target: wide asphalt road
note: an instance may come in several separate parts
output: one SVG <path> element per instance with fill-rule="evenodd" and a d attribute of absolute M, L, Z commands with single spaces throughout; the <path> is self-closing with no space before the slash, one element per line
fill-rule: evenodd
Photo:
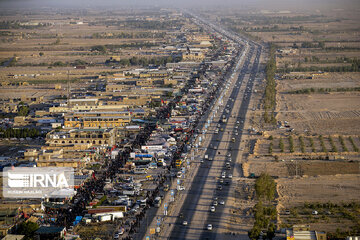
<path fill-rule="evenodd" d="M 212 148 L 207 149 L 206 154 L 215 160 L 211 161 L 205 161 L 195 177 L 181 210 L 183 217 L 178 217 L 176 224 L 171 234 L 170 239 L 216 239 L 216 229 L 219 224 L 224 206 L 218 205 L 214 214 L 209 211 L 214 197 L 218 197 L 218 202 L 226 199 L 229 190 L 229 186 L 222 184 L 222 190 L 216 190 L 222 172 L 226 171 L 226 176 L 233 172 L 235 162 L 231 161 L 231 170 L 225 170 L 227 156 L 231 151 L 231 159 L 236 160 L 239 150 L 239 146 L 244 125 L 244 120 L 248 107 L 254 80 L 258 69 L 259 59 L 261 52 L 261 48 L 250 43 L 250 49 L 246 55 L 245 61 L 240 72 L 236 82 L 231 85 L 232 91 L 225 99 L 229 99 L 222 106 L 219 111 L 217 119 L 225 115 L 228 120 L 226 124 L 220 123 L 219 129 L 224 129 L 217 134 L 213 131 L 219 123 L 215 122 L 208 132 L 209 136 L 207 136 L 212 138 L 211 142 L 211 146 L 215 146 L 216 150 Z M 235 135 L 234 130 L 236 121 L 239 121 L 238 128 L 238 135 Z M 207 224 L 213 224 L 213 231 L 206 230 Z M 246 84 L 246 90 L 240 93 L 241 84 Z M 188 226 L 182 226 L 184 220 L 188 221 Z M 249 73 L 249 66 L 253 58 L 253 63 Z M 232 136 L 236 139 L 234 144 L 231 140 Z M 231 110 L 236 102 L 235 111 Z M 229 110 L 230 114 L 225 111 L 225 107 Z M 227 178 L 222 181 L 230 181 L 232 180 Z M 257 54 L 253 57 L 255 50 Z"/>

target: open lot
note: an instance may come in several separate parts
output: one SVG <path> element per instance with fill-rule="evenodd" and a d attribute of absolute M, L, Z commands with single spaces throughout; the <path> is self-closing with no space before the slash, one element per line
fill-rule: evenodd
<path fill-rule="evenodd" d="M 335 232 L 338 227 L 343 231 L 353 228 L 359 222 L 358 205 L 347 207 L 341 207 L 344 203 L 348 204 L 354 202 L 358 202 L 360 191 L 359 185 L 360 179 L 359 174 L 354 175 L 350 174 L 344 175 L 339 174 L 332 176 L 319 176 L 296 178 L 282 178 L 277 180 L 277 186 L 279 197 L 279 206 L 281 217 L 281 222 L 285 224 L 311 224 L 312 229 L 317 230 Z M 337 204 L 334 206 L 328 207 L 319 207 L 316 203 L 326 203 Z M 289 215 L 284 214 L 285 209 L 292 209 L 293 212 Z M 318 215 L 311 214 L 314 210 L 318 211 Z M 311 203 L 315 203 L 314 206 L 307 206 Z M 307 203 L 306 208 L 303 206 Z"/>

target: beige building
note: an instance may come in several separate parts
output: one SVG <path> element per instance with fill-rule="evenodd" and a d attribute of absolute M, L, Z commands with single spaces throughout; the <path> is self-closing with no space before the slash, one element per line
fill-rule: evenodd
<path fill-rule="evenodd" d="M 116 129 L 74 129 L 67 131 L 58 131 L 54 130 L 50 132 L 46 135 L 46 144 L 49 146 L 53 146 L 60 147 L 72 145 L 83 144 L 89 144 L 89 146 L 112 146 L 116 144 Z"/>
<path fill-rule="evenodd" d="M 204 60 L 205 56 L 202 52 L 184 52 L 182 55 L 182 60 L 184 61 L 188 61 L 192 62 L 190 61 L 200 62 Z"/>
<path fill-rule="evenodd" d="M 96 129 L 101 128 L 109 128 L 122 127 L 128 125 L 131 121 L 131 116 L 130 112 L 120 112 L 116 111 L 112 112 L 95 112 L 92 111 L 88 112 L 78 112 L 64 116 L 64 128 L 92 128 Z"/>
<path fill-rule="evenodd" d="M 289 240 L 326 240 L 326 234 L 325 232 L 311 231 L 309 225 L 294 225 L 292 229 L 287 229 L 286 232 L 286 239 Z"/>

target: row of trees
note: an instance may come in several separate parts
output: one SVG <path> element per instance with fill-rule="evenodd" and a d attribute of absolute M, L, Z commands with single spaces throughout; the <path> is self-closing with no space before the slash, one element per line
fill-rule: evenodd
<path fill-rule="evenodd" d="M 115 64 L 123 66 L 139 66 L 158 65 L 164 65 L 167 63 L 179 62 L 181 59 L 181 57 L 175 57 L 171 56 L 161 57 L 150 58 L 140 57 L 135 57 L 135 56 L 131 58 L 120 59 L 120 61 L 112 61 L 108 60 L 107 59 L 106 64 Z"/>
<path fill-rule="evenodd" d="M 146 32 L 122 32 L 118 33 L 114 33 L 110 34 L 104 33 L 93 33 L 91 36 L 91 38 L 96 39 L 127 39 L 146 38 L 163 38 L 167 35 L 166 34 L 165 32 L 158 33 Z"/>
<path fill-rule="evenodd" d="M 16 66 L 39 66 L 56 67 L 66 67 L 71 66 L 86 65 L 90 65 L 89 63 L 85 61 L 80 59 L 77 59 L 73 62 L 68 62 L 56 61 L 51 63 L 45 62 L 37 63 L 27 62 L 29 63 L 16 64 Z"/>
<path fill-rule="evenodd" d="M 268 123 L 276 124 L 276 120 L 274 110 L 275 110 L 276 102 L 276 84 L 274 76 L 275 78 L 276 67 L 275 52 L 276 50 L 274 45 L 270 45 L 270 58 L 266 66 L 266 84 L 264 100 L 264 120 L 267 124 Z"/>
<path fill-rule="evenodd" d="M 179 20 L 157 21 L 159 20 L 134 20 L 130 19 L 128 20 L 111 20 L 92 22 L 89 23 L 89 26 L 125 26 L 126 28 L 133 29 L 137 29 L 156 30 L 164 30 L 169 29 L 178 28 L 184 24 Z"/>
<path fill-rule="evenodd" d="M 351 60 L 351 65 L 333 66 L 310 66 L 302 67 L 300 63 L 299 63 L 297 67 L 293 67 L 289 68 L 289 67 L 282 68 L 277 71 L 281 73 L 300 72 L 360 72 L 360 60 L 356 59 Z"/>
<path fill-rule="evenodd" d="M 273 178 L 266 173 L 262 173 L 255 183 L 255 189 L 257 197 L 260 201 L 254 206 L 255 216 L 255 222 L 253 227 L 248 233 L 249 238 L 253 240 L 258 240 L 262 230 L 267 230 L 266 239 L 272 239 L 275 235 L 276 226 L 274 222 L 276 221 L 277 213 L 276 208 L 272 204 L 264 205 L 262 201 L 268 201 L 270 204 L 275 198 L 276 188 L 276 184 Z"/>
<path fill-rule="evenodd" d="M 39 23 L 36 25 L 25 25 L 21 23 L 22 22 L 15 20 L 17 21 L 0 21 L 0 29 L 33 29 L 40 28 L 48 26 L 52 26 L 51 25 L 50 23 Z"/>
<path fill-rule="evenodd" d="M 18 129 L 12 128 L 4 129 L 0 128 L 0 137 L 3 138 L 21 138 L 32 137 L 30 138 L 38 137 L 41 135 L 39 131 L 40 130 L 38 130 L 34 128 L 24 128 Z"/>
<path fill-rule="evenodd" d="M 336 92 L 347 92 L 356 91 L 360 91 L 360 87 L 355 87 L 351 88 L 308 88 L 291 91 L 288 93 L 293 94 L 302 94 L 319 93 Z"/>
<path fill-rule="evenodd" d="M 111 51 L 116 51 L 122 48 L 147 48 L 155 46 L 159 46 L 158 45 L 157 43 L 145 42 L 134 42 L 130 43 L 105 45 L 97 45 L 90 47 L 90 51 L 93 52 L 98 52 L 102 54 L 106 54 L 108 50 Z"/>

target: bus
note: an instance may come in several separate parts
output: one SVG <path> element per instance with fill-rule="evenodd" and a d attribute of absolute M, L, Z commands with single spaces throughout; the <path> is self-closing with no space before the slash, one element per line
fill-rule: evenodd
<path fill-rule="evenodd" d="M 156 197 L 154 201 L 154 206 L 156 207 L 160 207 L 161 205 L 161 197 Z"/>
<path fill-rule="evenodd" d="M 178 159 L 177 158 L 176 163 L 175 165 L 177 169 L 180 169 L 182 165 L 182 159 Z"/>

